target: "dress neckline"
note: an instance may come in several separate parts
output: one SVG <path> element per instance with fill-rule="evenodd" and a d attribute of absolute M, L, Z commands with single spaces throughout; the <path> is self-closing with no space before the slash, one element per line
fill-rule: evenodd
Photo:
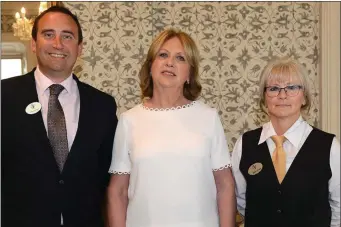
<path fill-rule="evenodd" d="M 184 109 L 188 108 L 192 106 L 197 102 L 195 101 L 193 101 L 187 104 L 173 107 L 169 108 L 154 108 L 146 107 L 143 103 L 139 104 L 141 105 L 143 109 L 150 111 L 160 112 L 163 111 L 172 111 L 177 110 Z"/>

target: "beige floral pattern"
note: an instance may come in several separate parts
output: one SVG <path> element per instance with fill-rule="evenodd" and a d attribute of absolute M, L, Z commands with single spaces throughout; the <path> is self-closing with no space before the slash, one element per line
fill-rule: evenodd
<path fill-rule="evenodd" d="M 4 15 L 2 12 L 1 19 L 1 33 L 8 32 L 13 32 L 12 24 L 15 22 L 15 17 L 12 15 Z"/>
<path fill-rule="evenodd" d="M 118 114 L 140 103 L 140 93 L 138 75 L 139 70 L 154 37 L 165 28 L 175 27 L 189 33 L 195 40 L 199 47 L 201 56 L 200 69 L 201 82 L 203 86 L 201 100 L 213 107 L 218 109 L 227 137 L 230 151 L 238 137 L 245 131 L 258 127 L 268 120 L 267 115 L 259 108 L 258 83 L 261 70 L 269 60 L 276 56 L 290 55 L 305 65 L 309 73 L 309 82 L 312 87 L 312 104 L 308 121 L 315 126 L 319 126 L 319 51 L 320 46 L 319 33 L 320 9 L 321 3 L 317 2 L 64 2 L 65 6 L 79 16 L 84 33 L 84 52 L 77 62 L 74 71 L 82 80 L 115 97 L 118 107 Z"/>

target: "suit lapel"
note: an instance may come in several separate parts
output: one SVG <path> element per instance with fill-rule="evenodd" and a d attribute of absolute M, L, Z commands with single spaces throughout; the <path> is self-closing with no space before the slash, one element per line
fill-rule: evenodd
<path fill-rule="evenodd" d="M 27 114 L 25 111 L 26 107 L 30 104 L 34 102 L 39 102 L 36 87 L 34 75 L 34 71 L 33 71 L 28 74 L 27 75 L 26 82 L 22 83 L 22 94 L 26 94 L 21 97 L 22 102 L 21 109 L 22 107 L 22 112 L 24 115 L 24 122 L 28 124 L 30 126 L 29 129 L 30 133 L 31 133 L 36 136 L 38 143 L 43 145 L 47 148 L 51 149 L 47 135 L 47 134 L 43 120 L 41 111 L 36 112 L 38 113 L 32 114 Z"/>
<path fill-rule="evenodd" d="M 21 76 L 22 78 L 19 83 L 20 94 L 25 94 L 18 96 L 16 104 L 18 108 L 18 119 L 26 136 L 27 144 L 30 144 L 31 152 L 38 152 L 40 157 L 44 157 L 43 161 L 44 160 L 51 163 L 51 165 L 55 165 L 57 171 L 58 169 L 57 164 L 56 164 L 53 153 L 47 134 L 43 120 L 41 110 L 34 114 L 27 114 L 25 110 L 28 105 L 34 102 L 39 102 L 34 75 L 35 68 L 31 72 L 25 75 Z"/>

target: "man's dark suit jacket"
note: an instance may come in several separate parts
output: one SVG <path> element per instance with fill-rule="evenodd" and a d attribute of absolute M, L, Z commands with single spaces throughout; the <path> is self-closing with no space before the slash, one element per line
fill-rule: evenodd
<path fill-rule="evenodd" d="M 47 135 L 44 125 L 41 112 L 30 115 L 24 111 L 27 105 L 38 100 L 33 69 L 33 71 L 27 74 L 1 81 L 1 223 L 1 227 L 56 227 L 61 225 L 61 213 L 63 213 L 64 227 L 92 227 L 103 226 L 102 206 L 105 198 L 105 193 L 109 178 L 108 171 L 111 161 L 113 142 L 117 122 L 115 101 L 112 97 L 80 81 L 74 76 L 78 86 L 80 97 L 80 110 L 78 128 L 75 138 L 62 172 L 59 172 Z"/>

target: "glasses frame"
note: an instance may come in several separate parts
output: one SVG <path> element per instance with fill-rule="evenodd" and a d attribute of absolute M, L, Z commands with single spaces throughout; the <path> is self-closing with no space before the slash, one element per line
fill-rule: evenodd
<path fill-rule="evenodd" d="M 299 90 L 303 90 L 305 88 L 301 85 L 293 84 L 295 85 L 289 85 L 284 87 L 272 86 L 268 86 L 264 88 L 264 92 L 266 93 L 268 97 L 276 97 L 280 94 L 282 90 L 284 90 L 286 95 L 290 97 L 293 97 L 298 95 L 299 91 Z M 269 89 L 267 88 L 272 88 L 274 87 L 279 88 L 277 95 L 272 96 L 270 95 L 269 94 L 267 90 Z M 298 89 L 297 88 L 297 93 L 294 95 L 288 95 L 288 92 L 287 91 L 288 87 L 297 87 Z"/>

